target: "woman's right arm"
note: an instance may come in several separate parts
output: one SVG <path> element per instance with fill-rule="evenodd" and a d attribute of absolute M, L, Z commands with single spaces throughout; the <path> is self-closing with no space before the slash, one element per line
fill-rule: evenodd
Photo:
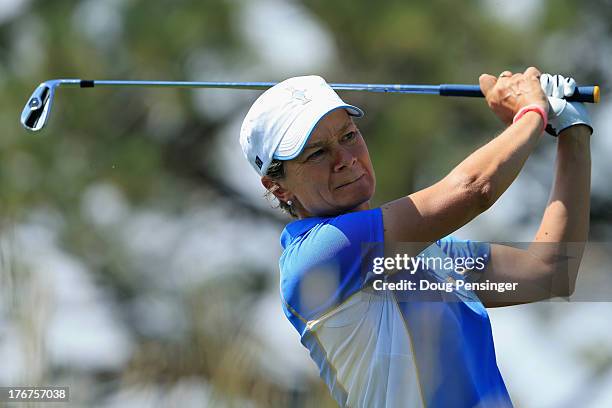
<path fill-rule="evenodd" d="M 435 241 L 449 234 L 464 225 L 491 206 L 497 200 L 516 178 L 542 134 L 543 120 L 538 112 L 528 112 L 516 124 L 511 124 L 512 118 L 523 107 L 534 104 L 548 110 L 548 102 L 541 88 L 539 78 L 540 73 L 536 68 L 530 67 L 524 73 L 498 79 L 490 75 L 481 75 L 480 80 L 481 88 L 491 109 L 508 126 L 505 131 L 470 155 L 457 166 L 445 177 L 434 185 L 394 201 L 382 205 L 383 220 L 385 229 L 385 241 L 420 243 L 414 249 L 417 253 Z"/>

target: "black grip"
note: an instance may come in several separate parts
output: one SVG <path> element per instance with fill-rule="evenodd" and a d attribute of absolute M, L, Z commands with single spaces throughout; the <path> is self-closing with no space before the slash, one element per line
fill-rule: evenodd
<path fill-rule="evenodd" d="M 453 84 L 443 84 L 439 86 L 439 94 L 442 96 L 475 97 L 484 97 L 479 85 Z M 599 103 L 600 93 L 598 86 L 584 86 L 582 87 L 576 87 L 574 94 L 571 96 L 564 99 L 570 101 L 592 103 Z"/>

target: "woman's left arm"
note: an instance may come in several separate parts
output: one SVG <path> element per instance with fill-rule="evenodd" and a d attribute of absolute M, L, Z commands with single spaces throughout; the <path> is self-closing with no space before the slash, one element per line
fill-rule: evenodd
<path fill-rule="evenodd" d="M 583 125 L 578 125 L 566 129 L 559 134 L 558 138 L 555 178 L 550 197 L 534 241 L 526 250 L 495 244 L 491 246 L 491 259 L 479 282 L 517 282 L 516 290 L 502 293 L 494 291 L 482 291 L 476 292 L 486 307 L 502 306 L 525 303 L 560 296 L 568 296 L 573 293 L 579 268 L 589 231 L 591 166 L 590 143 L 591 129 Z"/>

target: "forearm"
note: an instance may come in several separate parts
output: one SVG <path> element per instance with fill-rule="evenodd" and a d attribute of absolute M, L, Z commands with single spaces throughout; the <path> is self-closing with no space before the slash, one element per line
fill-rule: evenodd
<path fill-rule="evenodd" d="M 590 133 L 585 126 L 577 126 L 560 135 L 558 143 L 555 178 L 550 197 L 543 217 L 535 238 L 535 242 L 583 242 L 587 240 L 589 228 L 591 161 L 590 150 Z"/>
<path fill-rule="evenodd" d="M 517 177 L 525 162 L 536 146 L 542 133 L 543 119 L 538 112 L 528 111 L 513 125 L 512 120 L 521 109 L 530 106 L 544 110 L 549 106 L 540 84 L 539 77 L 540 72 L 534 67 L 530 67 L 522 74 L 514 74 L 506 71 L 497 78 L 485 73 L 479 77 L 480 86 L 489 107 L 508 127 L 497 137 L 471 154 L 438 183 L 399 199 L 381 206 L 385 223 L 385 240 L 428 243 L 445 236 L 464 225 L 492 205 Z"/>
<path fill-rule="evenodd" d="M 557 287 L 561 287 L 561 293 L 573 291 L 575 281 L 589 231 L 591 165 L 590 148 L 590 132 L 585 126 L 575 126 L 559 135 L 556 164 L 555 178 L 550 197 L 530 251 L 551 266 L 551 273 L 556 276 Z"/>
<path fill-rule="evenodd" d="M 492 205 L 506 190 L 516 178 L 527 159 L 536 146 L 541 135 L 543 122 L 541 116 L 535 112 L 529 112 L 516 123 L 510 126 L 497 137 L 473 153 L 456 167 L 449 176 L 463 178 L 476 188 L 485 192 L 487 206 Z"/>

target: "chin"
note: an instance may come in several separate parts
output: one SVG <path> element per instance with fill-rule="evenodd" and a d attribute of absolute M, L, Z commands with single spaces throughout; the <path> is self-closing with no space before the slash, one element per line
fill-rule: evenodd
<path fill-rule="evenodd" d="M 373 196 L 374 192 L 374 188 L 375 188 L 373 180 L 369 179 L 369 180 L 363 182 L 355 186 L 354 190 L 350 192 L 350 197 L 349 201 L 357 204 L 354 206 L 357 206 L 370 201 Z M 367 179 L 367 175 L 365 178 Z"/>
<path fill-rule="evenodd" d="M 369 203 L 372 197 L 374 191 L 364 191 L 359 194 L 354 196 L 350 199 L 345 201 L 341 206 L 344 210 L 341 212 L 346 212 L 359 210 L 369 208 Z M 365 208 L 360 208 L 365 206 Z"/>
<path fill-rule="evenodd" d="M 372 197 L 373 197 L 375 184 L 371 177 L 367 182 L 360 183 L 344 191 L 340 194 L 335 195 L 330 199 L 334 202 L 332 211 L 327 211 L 327 215 L 335 216 L 350 212 L 362 210 L 369 208 L 369 204 Z"/>

